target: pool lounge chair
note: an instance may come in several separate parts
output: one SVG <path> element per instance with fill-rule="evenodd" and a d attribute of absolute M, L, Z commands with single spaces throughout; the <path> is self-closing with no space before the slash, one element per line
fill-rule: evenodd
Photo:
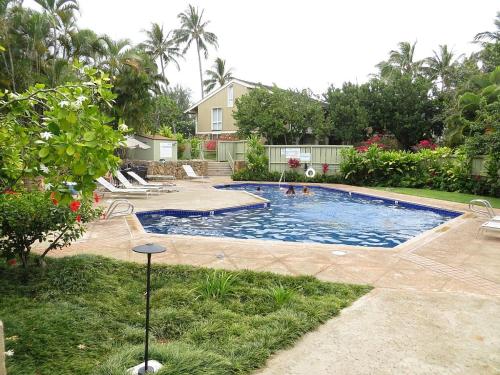
<path fill-rule="evenodd" d="M 163 182 L 149 182 L 145 180 L 140 176 L 136 173 L 132 171 L 128 171 L 127 173 L 142 186 L 146 188 L 147 187 L 156 187 L 175 186 L 175 184 L 166 182 L 162 183 Z"/>
<path fill-rule="evenodd" d="M 486 230 L 500 232 L 500 221 L 487 221 L 481 225 L 478 231 L 478 234 L 483 231 Z"/>
<path fill-rule="evenodd" d="M 208 177 L 204 176 L 201 176 L 197 175 L 191 166 L 192 165 L 182 165 L 183 168 L 185 172 L 190 179 L 205 179 Z"/>
<path fill-rule="evenodd" d="M 134 185 L 119 171 L 115 171 L 115 175 L 121 184 L 122 185 L 127 189 L 132 189 L 137 190 L 135 189 L 143 190 L 147 190 L 151 192 L 152 193 L 159 194 L 159 193 L 162 188 L 163 187 L 143 187 L 135 185 Z"/>
<path fill-rule="evenodd" d="M 143 197 L 148 198 L 150 194 L 150 191 L 146 189 L 124 189 L 118 188 L 114 186 L 105 179 L 101 177 L 95 180 L 113 195 L 130 196 L 139 196 Z"/>
<path fill-rule="evenodd" d="M 469 202 L 469 209 L 474 212 L 481 215 L 488 216 L 491 222 L 492 221 L 499 221 L 500 223 L 500 215 L 496 215 L 489 201 L 481 199 L 474 199 Z"/>

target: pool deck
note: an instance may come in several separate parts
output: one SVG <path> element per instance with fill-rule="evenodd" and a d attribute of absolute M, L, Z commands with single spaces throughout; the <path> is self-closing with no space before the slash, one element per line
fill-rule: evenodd
<path fill-rule="evenodd" d="M 422 374 L 500 374 L 500 234 L 477 235 L 478 228 L 486 219 L 468 211 L 467 205 L 345 185 L 319 184 L 345 190 L 465 212 L 465 214 L 391 249 L 259 240 L 249 240 L 172 235 L 158 235 L 146 233 L 134 215 L 91 224 L 85 236 L 70 247 L 51 255 L 64 256 L 84 253 L 101 255 L 129 261 L 144 262 L 146 258 L 130 251 L 133 246 L 147 242 L 161 243 L 169 249 L 166 253 L 154 256 L 154 263 L 183 264 L 234 270 L 247 269 L 293 275 L 312 275 L 327 281 L 369 284 L 375 287 L 373 291 L 342 312 L 340 317 L 331 320 L 299 341 L 293 349 L 276 354 L 261 374 L 391 374 L 395 373 Z M 165 209 L 206 210 L 259 203 L 258 198 L 242 192 L 214 189 L 211 184 L 232 183 L 229 178 L 212 178 L 211 183 L 176 181 L 182 192 L 165 194 L 147 199 L 130 199 L 138 211 Z M 333 251 L 343 251 L 344 255 L 336 255 Z"/>

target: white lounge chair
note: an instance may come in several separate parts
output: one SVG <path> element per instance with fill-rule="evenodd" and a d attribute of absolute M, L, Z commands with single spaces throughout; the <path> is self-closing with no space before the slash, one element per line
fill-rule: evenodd
<path fill-rule="evenodd" d="M 489 201 L 481 199 L 474 199 L 469 202 L 469 209 L 472 211 L 481 215 L 488 216 L 490 219 L 490 221 L 499 221 L 500 223 L 500 215 L 496 215 L 494 210 L 491 205 Z"/>
<path fill-rule="evenodd" d="M 161 187 L 168 186 L 175 186 L 175 184 L 166 182 L 162 183 L 163 182 L 149 182 L 145 180 L 140 176 L 136 173 L 132 171 L 127 171 L 128 174 L 142 186 L 147 187 L 152 187 L 157 186 Z"/>
<path fill-rule="evenodd" d="M 143 187 L 135 185 L 134 185 L 119 171 L 115 171 L 115 175 L 121 184 L 122 185 L 123 185 L 125 189 L 131 189 L 138 190 L 136 189 L 143 190 L 147 190 L 153 193 L 159 194 L 161 187 Z"/>
<path fill-rule="evenodd" d="M 182 165 L 183 168 L 185 172 L 190 179 L 203 179 L 208 178 L 205 176 L 201 176 L 197 175 L 191 166 L 192 165 Z"/>
<path fill-rule="evenodd" d="M 101 177 L 95 180 L 106 189 L 113 195 L 130 196 L 140 196 L 148 198 L 150 194 L 150 191 L 146 189 L 126 189 L 118 188 L 114 186 L 105 179 Z"/>
<path fill-rule="evenodd" d="M 478 232 L 478 234 L 483 231 L 486 230 L 500 232 L 500 221 L 488 221 L 484 223 L 483 223 L 479 229 Z"/>

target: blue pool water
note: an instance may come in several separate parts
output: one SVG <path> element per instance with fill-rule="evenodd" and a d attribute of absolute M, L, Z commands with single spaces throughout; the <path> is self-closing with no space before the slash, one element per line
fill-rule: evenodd
<path fill-rule="evenodd" d="M 284 190 L 275 185 L 238 184 L 219 186 L 220 189 L 244 190 L 270 200 L 270 207 L 265 208 L 261 205 L 247 209 L 225 212 L 202 213 L 181 211 L 147 212 L 137 213 L 138 217 L 146 231 L 156 233 L 227 237 L 246 239 L 265 239 L 298 242 L 311 242 L 392 248 L 421 233 L 460 215 L 460 213 L 411 204 L 404 202 L 397 202 L 359 194 L 350 194 L 343 191 L 311 186 L 312 196 L 302 195 L 300 186 L 295 187 L 297 193 L 294 197 L 285 196 Z M 257 191 L 257 186 L 261 186 L 261 191 Z"/>

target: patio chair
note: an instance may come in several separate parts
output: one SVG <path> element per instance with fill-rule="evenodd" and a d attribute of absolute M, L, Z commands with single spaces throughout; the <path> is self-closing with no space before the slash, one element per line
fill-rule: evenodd
<path fill-rule="evenodd" d="M 120 171 L 116 171 L 115 175 L 119 181 L 124 187 L 124 188 L 129 189 L 138 190 L 136 189 L 143 190 L 147 190 L 153 193 L 159 194 L 161 187 L 143 187 L 135 185 L 132 184 Z"/>
<path fill-rule="evenodd" d="M 183 168 L 185 172 L 190 179 L 203 179 L 208 178 L 205 176 L 201 176 L 197 175 L 191 166 L 192 165 L 182 165 Z"/>
<path fill-rule="evenodd" d="M 150 191 L 145 189 L 126 189 L 118 188 L 114 186 L 105 179 L 102 176 L 95 180 L 113 195 L 130 196 L 139 196 L 143 197 L 148 198 L 150 194 Z"/>
<path fill-rule="evenodd" d="M 478 231 L 478 234 L 483 231 L 486 230 L 500 232 L 500 221 L 487 221 L 481 225 Z"/>
<path fill-rule="evenodd" d="M 160 187 L 171 186 L 175 186 L 175 184 L 166 182 L 162 183 L 163 182 L 149 182 L 145 180 L 140 176 L 136 173 L 132 171 L 127 171 L 128 174 L 142 186 L 147 187 L 156 187 L 154 186 Z"/>
<path fill-rule="evenodd" d="M 493 208 L 488 200 L 478 199 L 474 199 L 469 202 L 469 209 L 474 212 L 481 215 L 489 217 L 490 221 L 499 221 L 500 223 L 500 215 L 496 215 Z"/>

